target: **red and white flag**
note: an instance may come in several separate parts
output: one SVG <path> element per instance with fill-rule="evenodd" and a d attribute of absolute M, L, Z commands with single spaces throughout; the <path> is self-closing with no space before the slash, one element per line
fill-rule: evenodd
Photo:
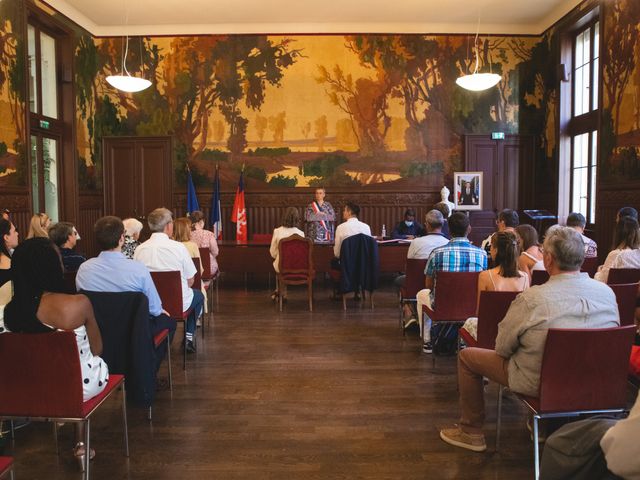
<path fill-rule="evenodd" d="M 242 170 L 240 177 L 232 211 L 231 221 L 236 224 L 236 240 L 240 242 L 246 242 L 248 237 L 247 228 L 247 220 L 245 202 L 244 191 L 243 172 Z"/>

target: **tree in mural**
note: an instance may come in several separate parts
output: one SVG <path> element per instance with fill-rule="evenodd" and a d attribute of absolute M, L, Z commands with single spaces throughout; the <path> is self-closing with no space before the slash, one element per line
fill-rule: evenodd
<path fill-rule="evenodd" d="M 269 128 L 273 134 L 273 140 L 276 146 L 281 145 L 284 140 L 284 131 L 287 125 L 286 122 L 286 112 L 282 111 L 275 115 L 269 117 L 268 124 L 269 122 Z"/>
<path fill-rule="evenodd" d="M 607 22 L 610 27 L 606 29 L 604 42 L 606 59 L 603 63 L 604 79 L 604 85 L 607 98 L 606 106 L 613 114 L 615 136 L 618 135 L 620 126 L 620 111 L 626 86 L 635 67 L 635 51 L 640 33 L 640 3 L 636 0 L 621 0 L 607 3 Z"/>
<path fill-rule="evenodd" d="M 17 30 L 22 23 L 22 12 L 18 2 L 0 1 L 0 93 L 7 86 L 7 98 L 10 110 L 12 123 L 15 134 L 13 142 L 13 147 L 17 154 L 16 167 L 16 172 L 11 178 L 11 183 L 15 185 L 25 185 L 27 180 L 26 155 L 24 140 L 26 132 L 24 109 L 25 100 L 26 68 L 25 62 L 24 39 Z"/>
<path fill-rule="evenodd" d="M 306 141 L 306 139 L 308 139 L 311 132 L 311 123 L 309 122 L 305 122 L 301 127 L 301 132 Z"/>
<path fill-rule="evenodd" d="M 268 118 L 260 115 L 256 115 L 254 125 L 257 134 L 260 142 L 263 143 L 265 134 L 268 127 Z"/>
<path fill-rule="evenodd" d="M 314 133 L 315 138 L 318 140 L 318 151 L 323 153 L 324 149 L 324 142 L 328 134 L 328 126 L 327 119 L 326 115 L 322 115 L 315 120 L 314 125 L 315 126 Z"/>
<path fill-rule="evenodd" d="M 324 66 L 318 66 L 319 74 L 316 81 L 327 85 L 329 98 L 332 103 L 348 114 L 352 122 L 355 135 L 357 139 L 361 156 L 370 156 L 382 153 L 385 149 L 384 139 L 391 123 L 390 118 L 387 113 L 389 94 L 392 86 L 384 74 L 378 75 L 377 79 L 359 78 L 355 82 L 350 74 L 345 74 L 339 65 L 335 65 L 331 73 Z"/>

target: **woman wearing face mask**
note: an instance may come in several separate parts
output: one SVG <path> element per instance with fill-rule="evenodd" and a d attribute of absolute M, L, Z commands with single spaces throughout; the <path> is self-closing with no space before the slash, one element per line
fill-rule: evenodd
<path fill-rule="evenodd" d="M 425 235 L 426 231 L 423 226 L 415 220 L 416 215 L 414 209 L 408 208 L 405 212 L 403 221 L 397 224 L 392 233 L 392 239 L 406 239 L 410 240 Z"/>

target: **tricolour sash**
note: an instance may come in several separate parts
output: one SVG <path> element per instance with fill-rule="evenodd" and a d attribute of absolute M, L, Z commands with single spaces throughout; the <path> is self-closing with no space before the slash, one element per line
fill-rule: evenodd
<path fill-rule="evenodd" d="M 321 220 L 319 221 L 324 230 L 324 236 L 323 240 L 325 241 L 329 241 L 330 239 L 330 234 L 329 229 L 327 224 L 325 220 Z M 316 201 L 312 201 L 312 208 L 315 213 L 323 213 L 320 208 L 320 207 Z"/>

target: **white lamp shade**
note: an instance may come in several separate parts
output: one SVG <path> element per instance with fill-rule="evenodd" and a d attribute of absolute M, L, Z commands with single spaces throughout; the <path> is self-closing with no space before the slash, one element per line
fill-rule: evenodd
<path fill-rule="evenodd" d="M 501 79 L 500 75 L 493 73 L 474 73 L 474 74 L 462 76 L 457 79 L 456 82 L 459 86 L 467 90 L 474 91 L 481 91 L 489 89 L 499 83 Z"/>
<path fill-rule="evenodd" d="M 151 86 L 151 82 L 147 79 L 126 75 L 111 75 L 106 78 L 106 80 L 109 84 L 115 88 L 123 91 L 132 93 L 142 91 Z"/>

